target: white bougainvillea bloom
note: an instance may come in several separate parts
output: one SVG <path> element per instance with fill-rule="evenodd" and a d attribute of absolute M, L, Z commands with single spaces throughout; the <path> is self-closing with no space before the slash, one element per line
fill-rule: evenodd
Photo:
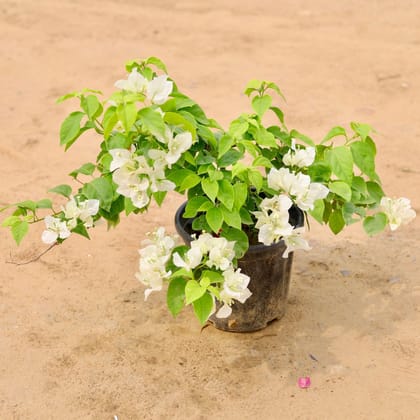
<path fill-rule="evenodd" d="M 109 152 L 113 159 L 111 162 L 110 167 L 110 171 L 112 172 L 133 161 L 133 155 L 132 151 L 125 149 L 113 149 L 109 151 Z"/>
<path fill-rule="evenodd" d="M 78 203 L 74 197 L 71 197 L 70 199 L 62 209 L 64 211 L 64 215 L 67 220 L 67 224 L 68 228 L 73 229 L 78 224 L 77 220 L 79 219 L 83 222 L 86 227 L 93 227 L 93 216 L 97 214 L 99 210 L 99 200 L 93 199 L 89 199 Z"/>
<path fill-rule="evenodd" d="M 114 85 L 116 88 L 130 92 L 137 93 L 144 93 L 148 86 L 148 82 L 146 78 L 138 72 L 137 68 L 133 68 L 127 79 L 118 80 Z"/>
<path fill-rule="evenodd" d="M 263 199 L 260 205 L 261 209 L 266 212 L 270 211 L 275 212 L 281 212 L 282 214 L 286 214 L 292 205 L 293 203 L 291 199 L 287 196 L 283 194 L 269 198 Z"/>
<path fill-rule="evenodd" d="M 173 88 L 173 82 L 167 80 L 169 76 L 165 75 L 161 75 L 156 77 L 148 83 L 146 90 L 146 96 L 151 102 L 155 104 L 160 105 L 166 102 Z"/>
<path fill-rule="evenodd" d="M 286 213 L 277 212 L 273 212 L 269 214 L 264 212 L 254 212 L 258 219 L 257 218 L 256 228 L 259 229 L 258 240 L 265 245 L 270 245 L 279 241 L 282 237 L 287 236 L 291 234 L 293 230 L 293 226 L 289 224 L 289 216 L 288 212 Z"/>
<path fill-rule="evenodd" d="M 44 220 L 47 229 L 43 231 L 42 236 L 42 241 L 47 244 L 52 244 L 56 242 L 58 238 L 65 239 L 69 237 L 71 233 L 67 226 L 66 222 L 52 216 L 46 216 Z"/>
<path fill-rule="evenodd" d="M 203 256 L 199 248 L 195 247 L 189 249 L 185 254 L 183 259 L 176 251 L 173 256 L 173 262 L 177 267 L 184 268 L 189 271 L 197 267 L 201 263 Z"/>
<path fill-rule="evenodd" d="M 416 217 L 416 213 L 411 207 L 411 203 L 409 199 L 403 197 L 394 199 L 387 197 L 383 197 L 380 202 L 380 206 L 382 210 L 387 216 L 389 225 L 391 230 L 396 230 L 400 225 L 408 223 Z"/>
<path fill-rule="evenodd" d="M 167 145 L 169 150 L 166 156 L 166 160 L 170 168 L 172 164 L 177 162 L 181 156 L 181 154 L 188 150 L 192 144 L 192 136 L 190 132 L 182 132 L 169 139 Z"/>
<path fill-rule="evenodd" d="M 272 168 L 267 177 L 269 187 L 279 191 L 283 191 L 290 195 L 294 200 L 298 207 L 305 211 L 314 209 L 314 204 L 316 200 L 325 198 L 329 194 L 329 189 L 322 184 L 318 183 L 311 183 L 310 176 L 300 173 L 295 174 L 286 168 L 280 168 L 279 170 Z"/>
<path fill-rule="evenodd" d="M 229 317 L 232 311 L 231 305 L 234 303 L 234 300 L 244 303 L 252 294 L 248 288 L 250 277 L 242 273 L 240 269 L 235 270 L 231 268 L 224 271 L 223 274 L 224 279 L 223 288 L 220 293 L 220 300 L 223 302 L 223 306 L 218 311 L 216 315 L 217 318 L 224 318 Z"/>
<path fill-rule="evenodd" d="M 305 211 L 309 210 L 313 210 L 315 201 L 320 199 L 324 199 L 329 193 L 329 189 L 322 184 L 318 183 L 311 183 L 306 191 L 296 196 L 296 203 L 301 210 Z"/>
<path fill-rule="evenodd" d="M 145 291 L 145 301 L 153 291 L 160 291 L 162 288 L 164 279 L 168 278 L 171 274 L 171 272 L 166 270 L 166 265 L 170 258 L 172 251 L 175 246 L 175 238 L 165 234 L 165 229 L 161 227 L 151 234 L 148 234 L 149 238 L 142 242 L 142 245 L 146 245 L 145 247 L 139 250 L 140 257 L 139 264 L 139 271 L 135 275 L 137 279 L 147 287 Z"/>
<path fill-rule="evenodd" d="M 235 257 L 234 242 L 226 240 L 228 239 L 221 237 L 219 238 L 212 238 L 211 242 L 208 256 L 209 258 L 206 264 L 210 267 L 215 267 L 215 268 L 223 271 L 227 269 L 231 266 L 233 258 Z"/>
<path fill-rule="evenodd" d="M 293 230 L 292 235 L 284 236 L 283 239 L 286 245 L 286 249 L 282 255 L 283 258 L 288 258 L 289 253 L 298 250 L 310 250 L 311 248 L 306 240 L 302 236 L 305 231 L 306 230 L 302 227 Z"/>
<path fill-rule="evenodd" d="M 289 150 L 287 154 L 283 156 L 283 163 L 287 166 L 296 166 L 300 168 L 311 166 L 314 161 L 315 157 L 315 148 L 313 147 L 304 148 L 295 150 Z"/>

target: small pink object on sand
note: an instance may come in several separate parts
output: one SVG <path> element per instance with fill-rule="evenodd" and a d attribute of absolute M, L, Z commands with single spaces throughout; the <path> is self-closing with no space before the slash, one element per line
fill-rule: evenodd
<path fill-rule="evenodd" d="M 304 389 L 305 388 L 309 388 L 311 384 L 311 382 L 310 377 L 300 377 L 298 380 L 298 385 L 299 387 Z"/>

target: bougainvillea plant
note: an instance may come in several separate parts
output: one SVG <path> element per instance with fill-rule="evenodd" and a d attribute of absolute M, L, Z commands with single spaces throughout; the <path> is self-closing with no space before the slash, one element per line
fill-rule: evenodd
<path fill-rule="evenodd" d="M 95 131 L 98 139 L 98 154 L 92 162 L 85 163 L 69 175 L 82 184 L 75 192 L 67 183 L 56 186 L 49 191 L 66 197 L 67 202 L 58 209 L 48 197 L 37 201 L 27 200 L 2 208 L 12 212 L 3 222 L 19 245 L 32 223 L 45 222 L 42 241 L 50 245 L 60 244 L 75 233 L 89 238 L 89 232 L 100 219 L 105 219 L 109 226 L 117 226 L 122 213 L 128 215 L 146 212 L 153 200 L 161 207 L 169 190 L 186 195 L 185 217 L 194 219 L 192 227 L 195 232 L 189 245 L 179 245 L 173 235 L 167 235 L 162 227 L 149 236 L 140 252 L 139 272 L 135 276 L 146 286 L 145 297 L 167 285 L 167 304 L 174 317 L 186 305 L 192 305 L 200 322 L 204 323 L 215 310 L 215 300 L 220 302 L 216 317 L 229 317 L 232 304 L 244 303 L 252 293 L 248 288 L 249 277 L 240 271 L 237 262 L 246 252 L 251 243 L 261 243 L 268 246 L 281 240 L 286 243 L 285 259 L 293 250 L 310 248 L 304 237 L 304 228 L 290 225 L 289 210 L 294 205 L 320 223 L 326 225 L 337 235 L 347 225 L 360 221 L 368 235 L 376 234 L 389 225 L 392 230 L 414 218 L 415 214 L 406 198 L 390 198 L 386 196 L 375 168 L 376 149 L 370 125 L 352 122 L 348 129 L 338 126 L 332 128 L 318 144 L 297 130 L 286 128 L 283 111 L 274 104 L 273 96 L 283 97 L 279 87 L 273 82 L 254 80 L 246 86 L 245 93 L 250 99 L 251 110 L 234 119 L 226 131 L 213 119 L 208 118 L 202 108 L 193 100 L 183 93 L 169 76 L 163 62 L 154 56 L 142 61 L 132 61 L 126 64 L 127 77 L 115 83 L 116 91 L 108 98 L 102 98 L 101 92 L 87 89 L 65 95 L 58 100 L 78 99 L 80 107 L 65 119 L 60 128 L 60 143 L 66 150 L 87 131 Z M 272 113 L 279 123 L 267 126 L 264 122 L 266 113 Z"/>

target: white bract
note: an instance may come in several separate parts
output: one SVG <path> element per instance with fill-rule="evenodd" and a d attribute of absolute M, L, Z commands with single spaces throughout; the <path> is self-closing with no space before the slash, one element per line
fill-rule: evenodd
<path fill-rule="evenodd" d="M 416 217 L 416 212 L 411 208 L 411 204 L 410 200 L 406 198 L 402 198 L 392 199 L 388 197 L 383 197 L 380 202 L 380 206 L 382 210 L 387 216 L 389 225 L 391 230 L 396 230 L 400 225 L 408 223 Z"/>
<path fill-rule="evenodd" d="M 148 83 L 146 90 L 146 96 L 151 102 L 155 104 L 160 105 L 166 102 L 173 88 L 173 82 L 167 80 L 169 76 L 165 75 L 155 77 L 151 82 Z"/>
<path fill-rule="evenodd" d="M 299 208 L 304 211 L 311 210 L 314 208 L 314 204 L 316 200 L 325 198 L 329 194 L 329 189 L 322 184 L 318 183 L 311 183 L 311 178 L 307 175 L 303 174 L 299 172 L 296 174 L 292 172 L 287 168 L 280 168 L 279 170 L 272 168 L 267 177 L 269 187 L 275 190 L 285 192 L 291 196 Z"/>
<path fill-rule="evenodd" d="M 77 203 L 76 199 L 72 196 L 63 209 L 64 216 L 67 220 L 67 224 L 68 228 L 73 229 L 77 224 L 78 219 L 83 222 L 84 226 L 88 228 L 93 227 L 93 217 L 98 213 L 100 201 L 95 199 L 90 199 L 78 202 Z"/>
<path fill-rule="evenodd" d="M 175 245 L 175 241 L 173 237 L 166 235 L 164 228 L 159 228 L 154 234 L 150 234 L 147 240 L 143 241 L 143 245 L 147 245 L 145 247 L 139 250 L 140 257 L 139 264 L 139 271 L 135 275 L 137 279 L 147 287 L 145 291 L 145 301 L 153 291 L 161 291 L 163 284 L 163 280 L 167 278 L 171 275 L 171 272 L 166 270 L 166 265 L 171 257 L 172 251 Z"/>
<path fill-rule="evenodd" d="M 314 161 L 315 157 L 315 147 L 308 147 L 301 149 L 293 150 L 289 150 L 283 157 L 283 163 L 287 166 L 296 166 L 300 168 L 311 166 Z"/>
<path fill-rule="evenodd" d="M 69 237 L 71 233 L 65 221 L 63 221 L 58 218 L 51 216 L 46 216 L 44 220 L 47 229 L 43 231 L 42 236 L 42 241 L 47 244 L 51 244 L 55 243 L 59 239 L 65 239 Z"/>
<path fill-rule="evenodd" d="M 234 300 L 244 303 L 252 294 L 247 287 L 250 281 L 250 277 L 242 273 L 239 268 L 235 270 L 231 268 L 224 271 L 223 274 L 224 280 L 222 289 L 220 293 L 220 299 L 223 303 L 223 305 L 216 314 L 216 317 L 221 318 L 229 317 L 232 311 L 231 305 L 234 303 Z"/>
<path fill-rule="evenodd" d="M 113 85 L 119 89 L 135 93 L 143 93 L 147 89 L 148 83 L 147 79 L 142 75 L 138 72 L 137 68 L 133 68 L 133 69 L 126 79 L 119 80 Z"/>
<path fill-rule="evenodd" d="M 302 227 L 298 228 L 295 228 L 291 234 L 283 238 L 284 241 L 287 247 L 282 256 L 284 258 L 288 258 L 289 253 L 298 250 L 310 250 L 311 248 L 306 240 L 302 236 L 305 231 L 306 230 Z"/>

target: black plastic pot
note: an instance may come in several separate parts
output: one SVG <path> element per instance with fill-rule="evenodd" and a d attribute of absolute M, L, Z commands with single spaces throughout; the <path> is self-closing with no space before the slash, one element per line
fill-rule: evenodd
<path fill-rule="evenodd" d="M 268 247 L 262 244 L 251 245 L 245 255 L 237 262 L 243 273 L 250 276 L 250 282 L 248 287 L 252 293 L 245 303 L 235 302 L 232 306 L 232 314 L 227 318 L 220 319 L 213 315 L 208 319 L 218 329 L 234 332 L 250 332 L 263 329 L 271 322 L 284 316 L 286 307 L 290 281 L 293 253 L 289 253 L 288 259 L 281 257 L 287 247 L 282 240 Z M 191 242 L 192 226 L 193 219 L 182 218 L 186 204 L 185 202 L 178 210 L 175 216 L 175 225 L 178 233 L 187 245 Z M 304 216 L 302 211 L 296 207 L 292 207 L 289 211 L 291 224 L 299 227 L 304 225 Z"/>

